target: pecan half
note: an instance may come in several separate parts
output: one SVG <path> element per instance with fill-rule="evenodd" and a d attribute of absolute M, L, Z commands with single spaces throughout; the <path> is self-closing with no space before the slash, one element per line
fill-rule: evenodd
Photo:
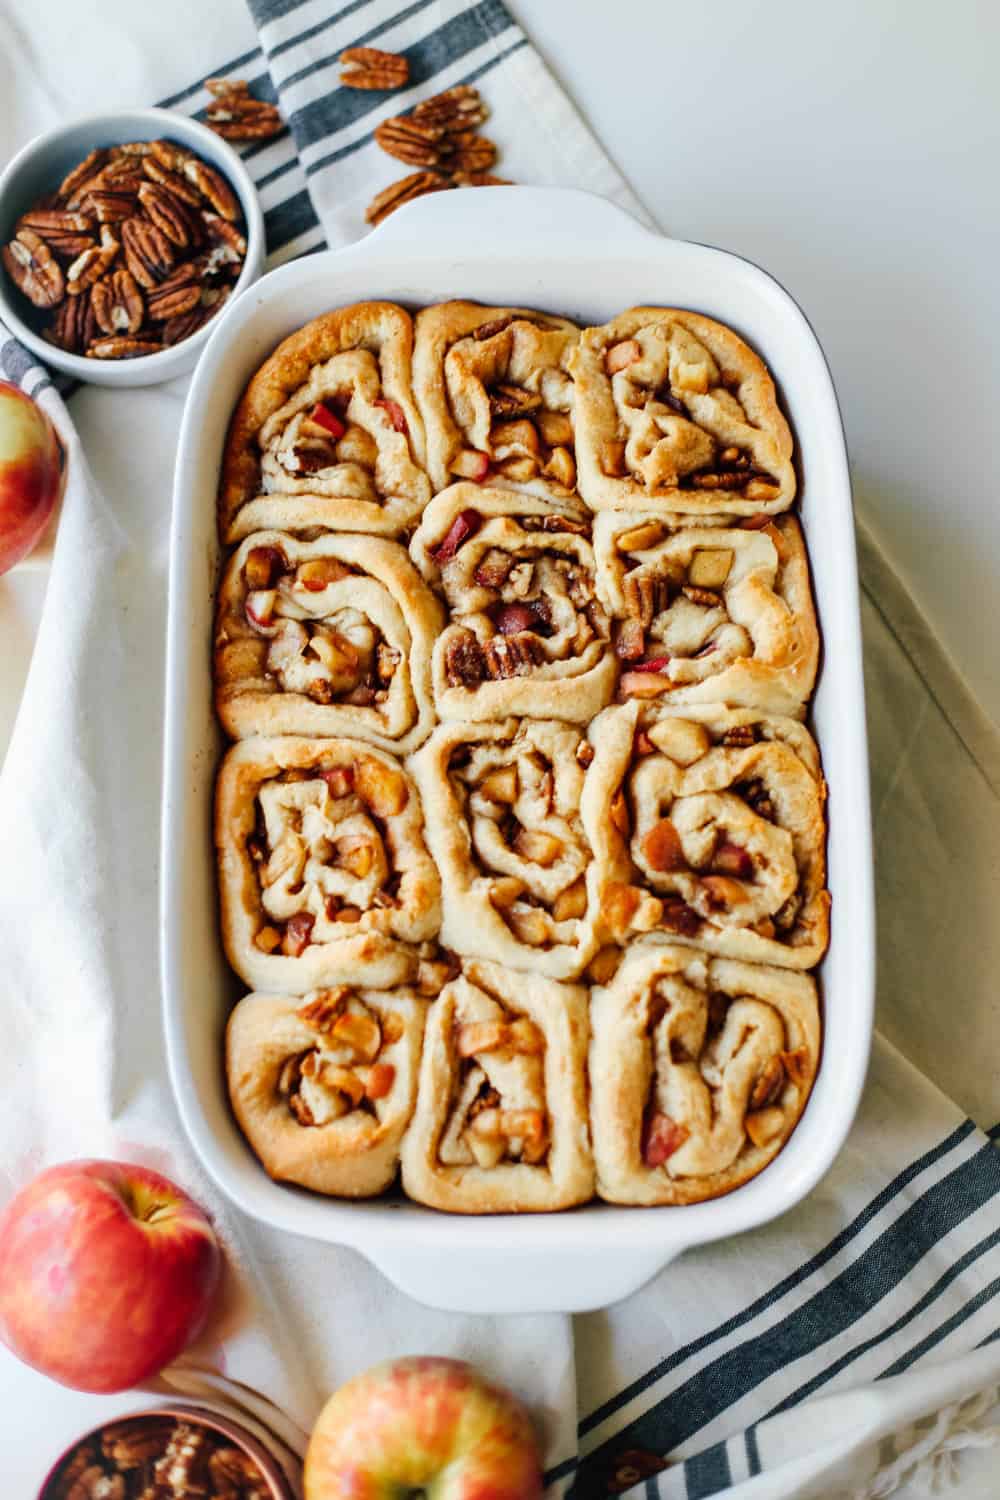
<path fill-rule="evenodd" d="M 199 245 L 203 241 L 205 233 L 201 215 L 197 213 L 182 199 L 171 193 L 169 189 L 150 181 L 142 184 L 138 191 L 138 198 L 151 222 L 164 233 L 170 242 L 180 248 Z"/>
<path fill-rule="evenodd" d="M 721 605 L 721 599 L 718 593 L 708 589 L 690 585 L 682 585 L 682 594 L 690 601 L 700 606 L 709 608 Z"/>
<path fill-rule="evenodd" d="M 140 357 L 160 351 L 163 346 L 159 341 L 122 336 L 115 336 L 97 340 L 87 349 L 87 357 L 101 359 L 123 359 Z"/>
<path fill-rule="evenodd" d="M 198 280 L 193 279 L 178 282 L 175 286 L 165 283 L 147 294 L 146 304 L 149 317 L 154 321 L 164 322 L 190 312 L 201 303 L 201 286 Z"/>
<path fill-rule="evenodd" d="M 103 277 L 115 260 L 121 247 L 109 226 L 105 225 L 101 228 L 101 245 L 87 249 L 71 263 L 66 272 L 66 291 L 71 296 L 79 295 L 84 289 L 92 286 Z"/>
<path fill-rule="evenodd" d="M 470 687 L 478 684 L 486 675 L 486 662 L 482 648 L 474 634 L 469 631 L 464 631 L 452 639 L 445 652 L 445 671 L 449 685 L 459 687 Z"/>
<path fill-rule="evenodd" d="M 269 139 L 278 134 L 285 127 L 278 108 L 272 103 L 256 99 L 250 94 L 249 85 L 245 80 L 232 80 L 213 78 L 206 80 L 205 87 L 213 97 L 213 102 L 205 112 L 206 123 L 224 139 L 242 141 Z"/>
<path fill-rule="evenodd" d="M 115 224 L 121 222 L 136 213 L 136 196 L 131 192 L 110 189 L 94 188 L 89 190 L 84 200 L 83 206 L 94 215 L 99 223 Z"/>
<path fill-rule="evenodd" d="M 84 354 L 91 342 L 100 335 L 92 304 L 92 291 L 84 290 L 79 296 L 64 299 L 58 308 L 51 326 L 42 335 L 47 341 L 69 353 Z"/>
<path fill-rule="evenodd" d="M 451 180 L 454 185 L 462 188 L 513 185 L 512 180 L 503 178 L 488 172 L 478 172 L 456 171 L 451 175 Z"/>
<path fill-rule="evenodd" d="M 241 261 L 247 250 L 247 242 L 236 226 L 217 214 L 205 212 L 202 216 L 204 226 L 212 249 L 205 270 L 205 275 L 211 275 L 218 267 L 229 264 L 235 264 Z"/>
<path fill-rule="evenodd" d="M 471 131 L 458 133 L 452 137 L 452 150 L 448 160 L 454 170 L 469 173 L 480 173 L 488 171 L 495 163 L 497 156 L 497 148 L 492 141 Z"/>
<path fill-rule="evenodd" d="M 194 207 L 201 208 L 204 201 L 201 194 L 177 171 L 172 170 L 158 155 L 154 154 L 143 159 L 143 170 L 149 180 L 166 188 L 174 195 Z M 171 155 L 169 161 L 178 161 L 178 166 L 183 166 L 183 158 L 177 158 Z M 164 143 L 154 143 L 159 146 Z"/>
<path fill-rule="evenodd" d="M 497 635 L 486 644 L 484 654 L 489 675 L 495 679 L 505 679 L 525 674 L 545 660 L 545 652 L 537 636 L 529 632 L 512 635 Z"/>
<path fill-rule="evenodd" d="M 240 212 L 238 200 L 224 177 L 215 169 L 197 157 L 191 156 L 183 162 L 181 171 L 184 178 L 193 186 L 209 204 L 214 211 L 225 219 L 234 222 L 239 218 Z"/>
<path fill-rule="evenodd" d="M 340 57 L 341 70 L 340 81 L 343 86 L 359 89 L 388 91 L 404 86 L 409 80 L 409 63 L 407 58 L 399 54 L 370 47 L 355 47 L 344 50 Z"/>
<path fill-rule="evenodd" d="M 378 194 L 371 202 L 365 212 L 365 221 L 374 226 L 380 223 L 403 204 L 426 194 L 446 189 L 446 185 L 440 177 L 429 171 L 419 171 L 395 182 Z"/>
<path fill-rule="evenodd" d="M 47 239 L 53 235 L 83 235 L 92 236 L 96 231 L 94 221 L 87 213 L 76 213 L 65 210 L 40 210 L 36 209 L 23 214 L 17 223 L 15 233 L 26 228 Z"/>
<path fill-rule="evenodd" d="M 109 151 L 100 148 L 94 150 L 63 179 L 57 192 L 60 198 L 69 199 L 76 193 L 80 186 L 94 177 L 109 159 Z"/>
<path fill-rule="evenodd" d="M 727 730 L 722 737 L 722 744 L 726 747 L 746 747 L 756 742 L 757 732 L 753 724 L 736 725 Z"/>
<path fill-rule="evenodd" d="M 449 132 L 472 129 L 485 121 L 488 113 L 477 88 L 470 84 L 462 84 L 447 90 L 417 104 L 412 111 L 412 117 L 422 122 L 440 125 Z"/>
<path fill-rule="evenodd" d="M 56 307 L 65 293 L 65 281 L 62 271 L 45 242 L 31 229 L 22 229 L 8 245 L 4 246 L 0 255 L 8 274 L 22 292 L 36 307 L 45 309 Z"/>
<path fill-rule="evenodd" d="M 160 229 L 146 220 L 138 217 L 125 220 L 121 227 L 122 242 L 127 267 L 138 283 L 148 290 L 152 289 L 169 274 L 175 263 L 174 247 Z"/>
<path fill-rule="evenodd" d="M 142 324 L 144 313 L 143 296 L 134 278 L 127 269 L 119 269 L 92 287 L 91 296 L 94 316 L 101 330 L 108 335 L 135 334 Z"/>
<path fill-rule="evenodd" d="M 374 139 L 381 149 L 391 156 L 410 165 L 421 167 L 433 167 L 439 164 L 443 155 L 440 145 L 444 132 L 441 127 L 431 124 L 426 124 L 409 117 L 396 117 L 383 122 L 375 128 Z"/>
<path fill-rule="evenodd" d="M 188 312 L 172 317 L 163 324 L 162 337 L 165 345 L 172 346 L 191 336 L 209 320 L 218 309 L 196 305 Z"/>

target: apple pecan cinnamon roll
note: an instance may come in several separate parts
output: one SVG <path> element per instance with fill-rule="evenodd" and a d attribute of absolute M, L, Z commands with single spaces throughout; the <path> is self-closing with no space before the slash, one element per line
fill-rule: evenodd
<path fill-rule="evenodd" d="M 525 309 L 488 307 L 456 300 L 425 309 L 417 314 L 413 369 L 414 392 L 427 432 L 427 464 L 435 489 L 442 489 L 457 478 L 519 488 L 562 501 L 576 490 L 573 419 L 573 388 L 568 372 L 569 355 L 578 338 L 579 329 L 565 319 Z"/>
<path fill-rule="evenodd" d="M 577 501 L 566 514 L 544 499 L 460 482 L 432 499 L 411 542 L 411 555 L 425 578 L 446 596 L 449 620 L 433 649 L 434 698 L 442 719 L 491 719 L 513 714 L 587 722 L 612 698 L 616 674 L 608 614 L 597 598 L 589 515 Z"/>
<path fill-rule="evenodd" d="M 232 1108 L 250 1145 L 272 1178 L 299 1184 L 317 1192 L 346 1197 L 366 1197 L 384 1191 L 396 1175 L 400 1144 L 414 1109 L 427 1003 L 408 990 L 381 991 L 340 986 L 311 992 L 302 999 L 249 994 L 234 1009 L 227 1027 L 226 1070 Z"/>
<path fill-rule="evenodd" d="M 824 784 L 816 744 L 800 722 L 752 711 L 696 706 L 678 712 L 668 704 L 630 704 L 605 710 L 590 729 L 595 757 L 587 778 L 582 806 L 584 825 L 594 848 L 599 881 L 602 936 L 615 943 L 636 932 L 661 932 L 723 955 L 805 970 L 816 964 L 827 948 L 830 898 L 825 888 Z"/>
<path fill-rule="evenodd" d="M 657 698 L 675 704 L 716 701 L 735 706 L 755 706 L 776 713 L 800 715 L 815 683 L 819 646 L 805 547 L 799 524 L 792 516 L 753 517 L 741 523 L 671 527 L 654 515 L 605 512 L 594 518 L 598 597 L 615 619 L 615 650 L 623 665 L 620 697 Z"/>
<path fill-rule="evenodd" d="M 226 544 L 263 529 L 299 530 L 312 527 L 395 535 L 414 522 L 432 493 L 423 467 L 424 431 L 410 391 L 412 321 L 404 310 L 390 303 L 368 302 L 324 314 L 285 339 L 252 378 L 236 410 L 227 439 L 219 497 L 219 531 Z"/>
<path fill-rule="evenodd" d="M 674 309 L 639 307 L 624 313 L 602 327 L 584 329 L 569 362 L 575 385 L 577 454 L 580 493 L 592 509 L 649 509 L 658 505 L 676 512 L 752 514 L 785 510 L 795 496 L 791 433 L 777 402 L 773 381 L 763 361 L 730 329 L 700 314 Z"/>
<path fill-rule="evenodd" d="M 363 984 L 382 988 L 409 981 L 419 971 L 417 945 L 436 936 L 440 915 L 439 878 L 425 846 L 420 799 L 410 779 L 392 756 L 358 740 L 316 740 L 286 736 L 243 740 L 229 750 L 219 771 L 216 800 L 216 827 L 223 941 L 231 965 L 246 983 L 261 991 L 299 994 L 315 986 L 336 983 Z"/>
<path fill-rule="evenodd" d="M 464 1213 L 551 1211 L 586 1201 L 593 1194 L 593 1168 L 587 1122 L 586 1081 L 588 1006 L 586 989 L 510 971 L 495 963 L 466 962 L 463 975 L 448 985 L 431 1008 L 423 1051 L 416 1111 L 402 1148 L 403 1188 L 410 1197 L 437 1209 Z"/>
<path fill-rule="evenodd" d="M 442 610 L 400 545 L 382 538 L 326 533 L 307 543 L 279 532 L 262 532 L 245 540 L 229 561 L 220 587 L 215 646 L 216 707 L 223 725 L 232 737 L 262 734 L 356 735 L 387 749 L 406 752 L 426 738 L 434 719 L 431 685 L 431 650 L 442 624 Z"/>
<path fill-rule="evenodd" d="M 427 841 L 442 876 L 442 943 L 458 954 L 481 956 L 554 978 L 577 977 L 594 951 L 596 869 L 579 811 L 585 770 L 593 751 L 577 729 L 565 723 L 512 719 L 494 724 L 442 724 L 407 763 L 421 792 L 427 823 Z"/>
<path fill-rule="evenodd" d="M 820 1026 L 815 985 L 807 975 L 725 959 L 711 959 L 688 948 L 651 941 L 638 944 L 626 958 L 609 986 L 592 991 L 592 1041 L 590 1050 L 591 1118 L 599 1197 L 621 1204 L 684 1204 L 712 1198 L 738 1187 L 768 1164 L 787 1141 L 805 1106 L 818 1067 Z"/>

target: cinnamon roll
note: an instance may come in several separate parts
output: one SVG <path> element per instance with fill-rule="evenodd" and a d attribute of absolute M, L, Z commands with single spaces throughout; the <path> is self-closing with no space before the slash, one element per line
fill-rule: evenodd
<path fill-rule="evenodd" d="M 219 497 L 219 530 L 223 543 L 232 543 L 260 529 L 299 530 L 316 527 L 397 536 L 417 519 L 432 490 L 424 467 L 424 428 L 411 396 L 410 373 L 413 332 L 409 314 L 389 302 L 366 302 L 319 316 L 283 341 L 250 381 L 233 418 L 226 445 Z"/>
<path fill-rule="evenodd" d="M 580 813 L 585 768 L 593 751 L 577 729 L 565 723 L 513 719 L 492 724 L 457 723 L 439 726 L 407 763 L 424 802 L 428 844 L 442 877 L 442 943 L 458 954 L 485 957 L 555 979 L 577 977 L 596 948 L 594 895 L 598 875 Z"/>
<path fill-rule="evenodd" d="M 342 983 L 384 988 L 409 981 L 419 972 L 418 946 L 436 936 L 440 918 L 440 880 L 425 845 L 421 801 L 410 779 L 392 756 L 360 741 L 344 739 L 315 740 L 286 736 L 242 740 L 229 750 L 219 771 L 216 799 L 216 829 L 223 942 L 231 965 L 246 983 L 263 992 L 300 994 L 315 986 Z"/>
<path fill-rule="evenodd" d="M 603 326 L 584 329 L 568 363 L 575 382 L 577 456 L 580 493 L 591 509 L 664 510 L 693 513 L 769 513 L 787 509 L 795 495 L 791 432 L 778 406 L 774 384 L 765 364 L 731 329 L 700 314 L 669 308 L 635 307 Z"/>
<path fill-rule="evenodd" d="M 585 1201 L 593 1194 L 593 1166 L 587 1125 L 586 1056 L 588 1033 L 587 991 L 582 988 L 510 971 L 495 963 L 466 962 L 463 974 L 446 987 L 431 1008 L 425 1040 L 416 1110 L 402 1149 L 403 1188 L 410 1197 L 435 1208 L 462 1213 L 553 1211 Z"/>
<path fill-rule="evenodd" d="M 433 648 L 434 698 L 441 719 L 497 719 L 512 714 L 587 722 L 612 698 L 616 674 L 608 614 L 597 598 L 589 515 L 578 502 L 567 501 L 567 512 L 538 497 L 460 482 L 435 497 L 428 506 L 409 549 L 418 569 L 447 599 L 448 622 Z"/>
<path fill-rule="evenodd" d="M 605 512 L 595 517 L 594 534 L 598 596 L 615 621 L 615 650 L 622 663 L 620 697 L 655 698 L 675 704 L 713 701 L 762 708 L 772 713 L 800 715 L 815 683 L 820 642 L 811 597 L 806 551 L 798 521 L 791 515 L 751 517 L 741 523 L 712 518 L 712 525 L 670 525 L 653 514 Z"/>
<path fill-rule="evenodd" d="M 804 1109 L 816 1073 L 820 1047 L 820 1025 L 815 983 L 806 975 L 706 955 L 653 940 L 635 945 L 609 985 L 592 991 L 591 1118 L 599 1197 L 620 1204 L 685 1204 L 710 1199 L 739 1186 L 764 1168 L 785 1144 Z"/>
<path fill-rule="evenodd" d="M 326 1194 L 355 1198 L 381 1193 L 396 1176 L 401 1141 L 414 1109 L 427 1002 L 406 990 L 385 991 L 339 987 L 311 992 L 301 999 L 251 993 L 236 1006 L 227 1026 L 226 1071 L 231 1103 L 243 1133 L 270 1176 Z"/>
<path fill-rule="evenodd" d="M 830 896 L 825 889 L 825 789 L 816 744 L 802 723 L 749 710 L 696 706 L 679 711 L 664 703 L 633 703 L 604 710 L 589 731 L 596 754 L 587 777 L 581 807 L 583 823 L 595 853 L 600 909 L 600 933 L 607 942 L 623 942 L 632 933 L 660 932 L 726 956 L 808 970 L 821 959 L 828 942 Z"/>
<path fill-rule="evenodd" d="M 424 740 L 435 719 L 431 687 L 431 651 L 442 624 L 442 609 L 399 544 L 381 538 L 327 533 L 308 543 L 274 531 L 258 533 L 244 541 L 229 561 L 220 586 L 215 647 L 216 708 L 226 731 L 235 738 L 256 734 L 356 735 L 386 749 L 406 752 Z"/>
<path fill-rule="evenodd" d="M 579 330 L 566 319 L 525 309 L 489 307 L 455 300 L 417 313 L 413 369 L 414 392 L 427 432 L 427 467 L 437 491 L 459 478 L 518 488 L 559 500 L 571 497 L 576 489 L 573 420 L 573 388 L 568 372 L 569 357 Z"/>

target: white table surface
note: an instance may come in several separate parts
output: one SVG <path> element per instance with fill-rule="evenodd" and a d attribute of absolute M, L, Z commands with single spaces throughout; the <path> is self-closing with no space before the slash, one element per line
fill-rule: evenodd
<path fill-rule="evenodd" d="M 992 464 L 994 404 L 1000 394 L 997 271 L 1000 219 L 995 167 L 1000 128 L 994 65 L 1000 49 L 1000 9 L 984 0 L 955 0 L 945 9 L 931 0 L 847 0 L 821 7 L 790 0 L 683 5 L 670 0 L 507 0 L 664 230 L 742 253 L 774 273 L 806 309 L 828 354 L 844 412 L 857 498 L 935 628 L 989 712 L 1000 718 L 1000 674 L 991 605 L 1000 584 L 1000 509 Z M 61 1391 L 0 1351 L 0 1472 L 26 1496 L 60 1441 L 104 1415 L 108 1403 Z M 44 596 L 44 567 L 0 579 L 0 749 L 7 745 Z M 129 480 L 129 460 L 112 442 L 110 395 L 87 390 L 73 398 L 73 411 L 99 481 L 110 487 Z M 995 1494 L 987 1467 L 972 1461 L 960 1489 L 966 1497 Z"/>

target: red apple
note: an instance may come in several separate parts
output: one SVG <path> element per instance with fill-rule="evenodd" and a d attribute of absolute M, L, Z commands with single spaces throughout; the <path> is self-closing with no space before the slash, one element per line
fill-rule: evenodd
<path fill-rule="evenodd" d="M 0 1217 L 0 1337 L 21 1360 L 67 1386 L 93 1392 L 120 1391 L 153 1375 L 177 1357 L 202 1329 L 220 1278 L 221 1252 L 208 1217 L 184 1191 L 161 1175 L 142 1166 L 95 1160 L 67 1162 L 43 1172 L 16 1195 Z"/>
<path fill-rule="evenodd" d="M 50 420 L 37 404 L 12 384 L 0 380 L 0 574 L 7 571 L 28 554 L 40 539 L 60 495 L 64 479 L 63 449 Z"/>
<path fill-rule="evenodd" d="M 540 1500 L 543 1491 L 539 1450 L 527 1412 L 508 1392 L 487 1382 L 470 1365 L 453 1359 L 414 1356 L 378 1366 L 346 1384 L 330 1398 L 319 1417 L 307 1451 L 304 1474 L 305 1500 L 400 1500 L 419 1491 L 428 1500 Z"/>

